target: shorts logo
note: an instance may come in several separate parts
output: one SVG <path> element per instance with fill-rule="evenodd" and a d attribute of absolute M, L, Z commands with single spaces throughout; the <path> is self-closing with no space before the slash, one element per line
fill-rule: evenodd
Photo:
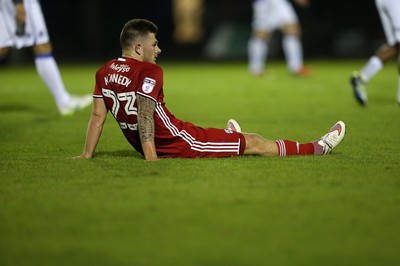
<path fill-rule="evenodd" d="M 224 129 L 224 131 L 228 134 L 233 134 L 233 131 L 230 129 Z"/>
<path fill-rule="evenodd" d="M 154 87 L 156 84 L 156 80 L 146 77 L 143 82 L 142 88 L 143 92 L 147 93 L 151 93 L 153 91 Z"/>

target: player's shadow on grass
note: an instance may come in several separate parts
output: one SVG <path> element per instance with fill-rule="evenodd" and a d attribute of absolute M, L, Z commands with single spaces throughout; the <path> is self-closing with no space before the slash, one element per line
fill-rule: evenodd
<path fill-rule="evenodd" d="M 30 113 L 35 112 L 40 112 L 42 111 L 30 105 L 16 104 L 0 104 L 0 112 L 4 113 L 21 112 L 21 113 L 28 112 Z"/>
<path fill-rule="evenodd" d="M 396 104 L 396 100 L 395 97 L 386 97 L 379 95 L 375 95 L 370 97 L 369 96 L 371 104 L 372 103 L 375 104 L 375 103 L 383 106 L 384 105 L 392 105 Z"/>
<path fill-rule="evenodd" d="M 0 113 L 6 116 L 10 116 L 11 117 L 15 115 L 19 115 L 17 116 L 23 115 L 24 119 L 31 120 L 36 123 L 40 123 L 50 121 L 55 119 L 56 118 L 60 117 L 59 113 L 55 111 L 53 112 L 48 112 L 47 110 L 39 108 L 35 106 L 30 105 L 26 105 L 18 103 L 14 104 L 9 103 L 4 105 L 0 103 Z"/>

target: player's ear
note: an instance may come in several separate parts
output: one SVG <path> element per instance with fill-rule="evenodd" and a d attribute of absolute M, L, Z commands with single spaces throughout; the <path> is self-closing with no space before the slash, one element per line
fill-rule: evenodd
<path fill-rule="evenodd" d="M 141 55 L 142 53 L 142 45 L 140 43 L 136 43 L 134 46 L 134 51 L 135 49 L 136 54 Z"/>

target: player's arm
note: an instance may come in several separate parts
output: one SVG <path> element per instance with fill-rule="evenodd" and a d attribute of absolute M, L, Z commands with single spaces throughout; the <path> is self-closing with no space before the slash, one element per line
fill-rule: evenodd
<path fill-rule="evenodd" d="M 98 142 L 100 138 L 107 115 L 107 110 L 104 102 L 102 98 L 94 98 L 93 103 L 93 111 L 88 125 L 86 137 L 86 141 L 83 154 L 74 159 L 87 159 L 92 158 L 94 152 L 96 148 Z"/>
<path fill-rule="evenodd" d="M 138 118 L 138 126 L 139 134 L 144 155 L 146 160 L 157 160 L 158 158 L 156 152 L 154 138 L 155 134 L 154 119 L 154 113 L 156 104 L 153 100 L 143 96 L 137 94 Z"/>

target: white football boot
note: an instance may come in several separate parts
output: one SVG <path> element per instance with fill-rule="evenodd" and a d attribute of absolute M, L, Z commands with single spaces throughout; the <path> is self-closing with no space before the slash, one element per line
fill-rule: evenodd
<path fill-rule="evenodd" d="M 227 123 L 227 129 L 229 129 L 235 132 L 239 132 L 239 133 L 241 132 L 241 128 L 239 124 L 238 124 L 236 120 L 232 119 L 229 119 Z"/>
<path fill-rule="evenodd" d="M 338 121 L 330 130 L 330 131 L 321 138 L 318 142 L 319 145 L 323 147 L 323 155 L 331 153 L 334 148 L 341 143 L 344 138 L 346 131 L 346 127 L 344 122 L 342 121 Z"/>
<path fill-rule="evenodd" d="M 85 108 L 90 105 L 93 101 L 93 95 L 91 94 L 87 94 L 82 96 L 78 96 L 72 95 L 70 100 L 66 105 L 59 107 L 59 111 L 61 115 L 65 116 L 74 114 L 77 111 Z"/>
<path fill-rule="evenodd" d="M 366 90 L 365 82 L 362 81 L 362 79 L 361 74 L 357 72 L 353 72 L 353 73 L 350 79 L 350 82 L 353 89 L 354 95 L 359 104 L 365 106 L 368 100 Z"/>

